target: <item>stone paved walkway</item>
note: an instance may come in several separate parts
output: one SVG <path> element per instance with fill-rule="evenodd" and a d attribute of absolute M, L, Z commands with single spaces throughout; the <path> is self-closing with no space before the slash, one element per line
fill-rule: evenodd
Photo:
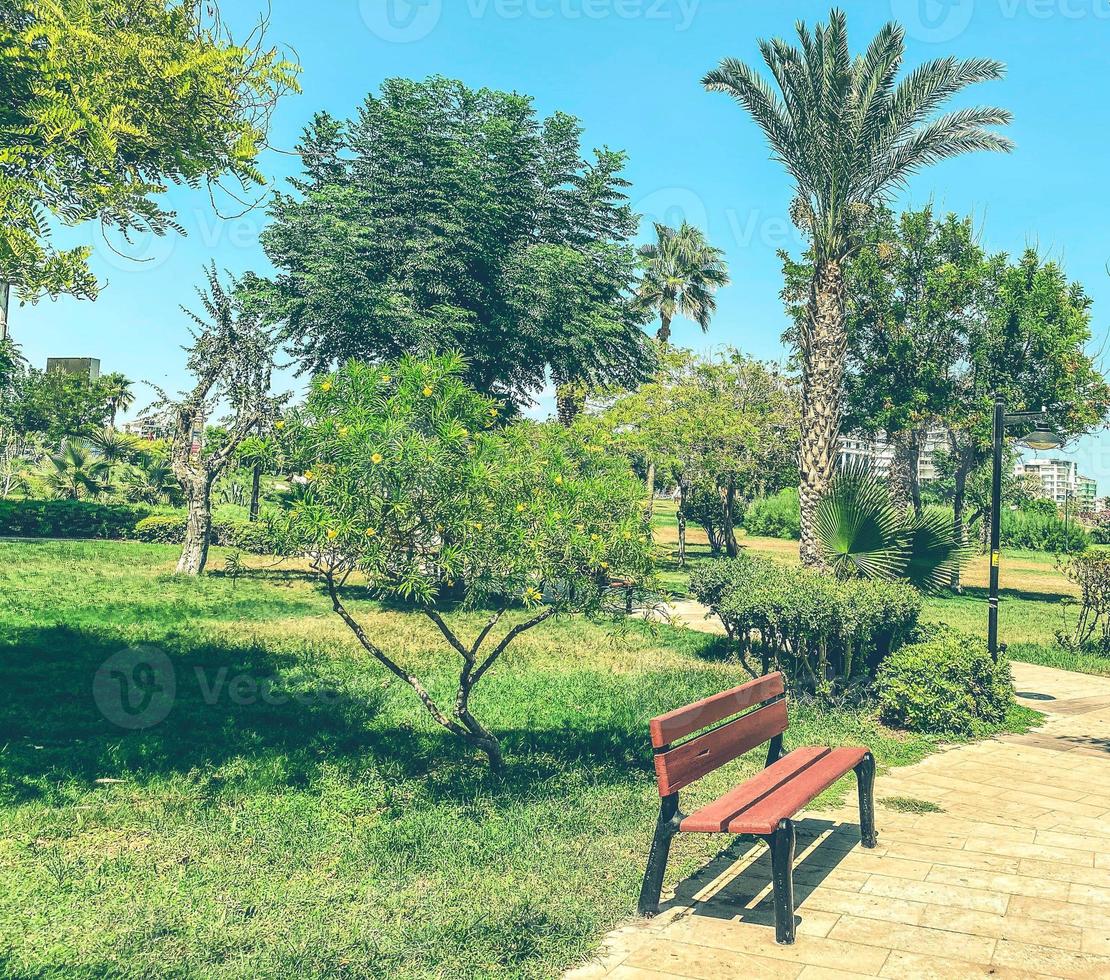
<path fill-rule="evenodd" d="M 858 845 L 858 815 L 853 805 L 831 812 L 806 812 L 800 822 L 795 877 L 799 937 L 793 947 L 775 945 L 767 847 L 741 844 L 677 888 L 656 919 L 637 922 L 610 935 L 602 958 L 570 974 L 576 979 L 653 980 L 784 977 L 812 980 L 875 976 L 891 978 L 988 978 L 1065 977 L 1110 978 L 1110 679 L 1015 663 L 1015 680 L 1022 701 L 1046 713 L 1046 723 L 1035 732 L 950 748 L 913 765 L 878 776 L 876 798 L 907 797 L 937 804 L 944 813 L 903 813 L 878 805 L 879 848 L 865 852 Z"/>

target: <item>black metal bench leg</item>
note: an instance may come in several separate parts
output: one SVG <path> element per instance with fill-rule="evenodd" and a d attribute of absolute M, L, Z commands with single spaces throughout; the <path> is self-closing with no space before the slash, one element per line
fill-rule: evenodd
<path fill-rule="evenodd" d="M 875 824 L 874 788 L 875 762 L 873 757 L 869 752 L 855 768 L 857 782 L 862 846 L 866 848 L 873 848 L 877 846 L 877 834 Z"/>
<path fill-rule="evenodd" d="M 784 945 L 794 944 L 795 939 L 795 923 L 792 874 L 795 845 L 795 827 L 792 820 L 783 819 L 769 838 L 771 854 L 773 894 L 775 909 L 776 931 L 776 943 Z"/>
<path fill-rule="evenodd" d="M 641 916 L 653 916 L 658 913 L 660 898 L 671 842 L 676 830 L 675 824 L 678 813 L 678 798 L 677 793 L 663 798 L 638 901 L 638 911 Z"/>

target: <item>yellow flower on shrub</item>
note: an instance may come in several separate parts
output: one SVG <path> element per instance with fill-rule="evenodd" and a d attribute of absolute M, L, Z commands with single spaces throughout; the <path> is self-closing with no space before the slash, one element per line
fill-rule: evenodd
<path fill-rule="evenodd" d="M 381 453 L 376 452 L 372 454 L 371 459 L 372 463 L 376 465 L 382 463 L 384 458 Z"/>
<path fill-rule="evenodd" d="M 423 389 L 423 395 L 426 397 L 431 397 L 433 394 L 433 388 L 427 384 Z"/>
<path fill-rule="evenodd" d="M 326 532 L 328 540 L 333 541 L 338 537 L 339 532 L 334 529 L 330 529 Z"/>
<path fill-rule="evenodd" d="M 282 430 L 285 426 L 285 422 L 281 420 L 276 421 L 274 426 L 276 430 Z"/>
<path fill-rule="evenodd" d="M 483 530 L 484 526 L 482 522 L 474 522 L 473 526 L 475 530 L 479 531 Z"/>
<path fill-rule="evenodd" d="M 534 603 L 539 602 L 542 598 L 542 593 L 534 587 L 529 586 L 524 593 L 524 600 L 529 603 Z"/>
<path fill-rule="evenodd" d="M 562 486 L 564 482 L 562 475 L 557 475 L 555 478 L 556 485 Z"/>
<path fill-rule="evenodd" d="M 387 374 L 381 377 L 382 382 L 388 384 L 392 381 L 391 375 Z"/>
<path fill-rule="evenodd" d="M 333 386 L 330 380 L 325 379 L 320 385 L 320 389 L 325 392 L 327 392 L 331 390 Z"/>
<path fill-rule="evenodd" d="M 304 478 L 308 481 L 313 481 L 316 477 L 316 473 L 312 470 L 308 470 L 303 473 Z"/>
<path fill-rule="evenodd" d="M 367 528 L 365 532 L 365 537 L 371 538 L 375 536 L 377 532 L 374 528 Z"/>
<path fill-rule="evenodd" d="M 350 430 L 348 426 L 343 425 L 338 428 L 338 434 L 341 438 L 347 436 Z"/>
<path fill-rule="evenodd" d="M 489 413 L 490 417 L 496 418 L 499 414 L 499 410 L 496 408 L 490 408 Z"/>
<path fill-rule="evenodd" d="M 516 513 L 523 513 L 527 507 L 522 503 L 516 504 Z"/>

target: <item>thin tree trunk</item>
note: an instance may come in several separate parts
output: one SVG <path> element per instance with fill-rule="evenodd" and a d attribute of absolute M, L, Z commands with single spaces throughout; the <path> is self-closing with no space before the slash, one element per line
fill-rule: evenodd
<path fill-rule="evenodd" d="M 211 490 L 211 480 L 203 475 L 198 475 L 183 484 L 187 500 L 187 520 L 182 552 L 177 565 L 177 574 L 199 576 L 205 568 L 210 544 L 212 527 L 210 494 Z"/>
<path fill-rule="evenodd" d="M 655 462 L 651 461 L 647 464 L 646 485 L 647 494 L 646 517 L 650 521 L 653 515 L 654 507 L 656 472 Z"/>
<path fill-rule="evenodd" d="M 678 535 L 678 558 L 679 566 L 684 568 L 686 564 L 686 542 L 687 522 L 685 512 L 685 508 L 687 496 L 687 489 L 684 481 L 679 479 L 679 504 L 677 513 Z"/>
<path fill-rule="evenodd" d="M 723 535 L 725 549 L 728 557 L 736 557 L 739 550 L 735 534 L 734 507 L 735 509 L 736 490 L 734 482 L 730 480 L 724 495 L 724 522 Z"/>
<path fill-rule="evenodd" d="M 671 334 L 671 329 L 672 317 L 665 314 L 661 314 L 661 325 L 657 335 L 657 339 L 661 345 L 668 345 Z"/>
<path fill-rule="evenodd" d="M 249 522 L 255 522 L 258 520 L 260 499 L 260 486 L 262 471 L 262 467 L 261 463 L 256 463 L 253 468 L 252 479 L 252 486 L 249 509 Z"/>
<path fill-rule="evenodd" d="M 923 509 L 920 475 L 921 455 L 927 433 L 920 429 L 912 429 L 910 438 L 909 463 L 909 487 L 910 499 L 915 515 L 920 516 Z"/>
<path fill-rule="evenodd" d="M 962 454 L 958 461 L 954 477 L 953 514 L 953 526 L 956 539 L 964 545 L 967 541 L 967 534 L 964 516 L 967 480 L 971 469 L 971 465 L 966 454 Z M 958 592 L 962 591 L 961 572 L 958 564 L 951 573 L 950 584 L 951 588 Z M 955 445 L 955 440 L 951 439 L 953 451 L 957 451 Z"/>
<path fill-rule="evenodd" d="M 838 450 L 844 361 L 846 352 L 845 291 L 842 270 L 839 261 L 823 259 L 816 264 L 808 304 L 806 333 L 802 342 L 803 379 L 799 491 L 801 517 L 800 554 L 803 564 L 816 568 L 822 564 L 815 531 L 815 522 L 817 507 L 834 474 Z"/>

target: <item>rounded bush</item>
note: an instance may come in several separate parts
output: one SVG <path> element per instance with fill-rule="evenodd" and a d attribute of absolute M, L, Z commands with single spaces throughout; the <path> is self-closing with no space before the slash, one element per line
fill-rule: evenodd
<path fill-rule="evenodd" d="M 906 645 L 889 656 L 877 672 L 876 687 L 881 720 L 886 724 L 915 731 L 943 734 L 971 734 L 978 723 L 995 724 L 1001 722 L 1015 701 L 1010 666 L 1003 658 L 994 663 L 983 640 L 945 629 L 926 641 Z"/>
<path fill-rule="evenodd" d="M 756 498 L 750 505 L 744 514 L 743 525 L 750 535 L 796 540 L 800 539 L 800 510 L 798 489 L 794 488 L 786 488 L 774 496 Z"/>
<path fill-rule="evenodd" d="M 142 519 L 135 527 L 135 536 L 141 541 L 151 543 L 181 544 L 184 540 L 186 521 L 185 515 L 154 515 Z"/>

